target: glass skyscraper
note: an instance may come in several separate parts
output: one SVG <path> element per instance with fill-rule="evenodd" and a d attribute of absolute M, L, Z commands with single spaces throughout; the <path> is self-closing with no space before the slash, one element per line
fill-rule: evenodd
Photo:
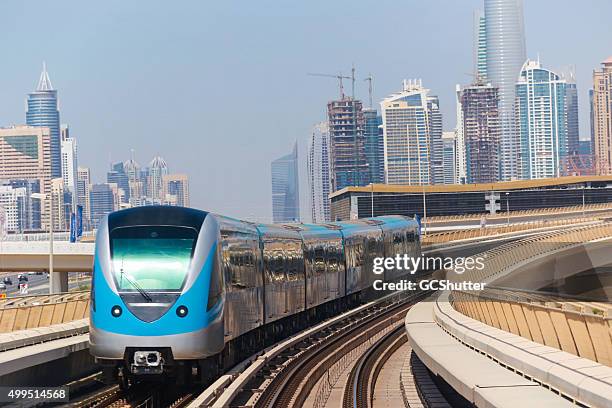
<path fill-rule="evenodd" d="M 486 26 L 484 14 L 482 10 L 476 10 L 474 14 L 474 50 L 473 48 L 474 56 L 474 68 L 477 79 L 483 80 L 486 78 L 487 62 L 486 33 Z"/>
<path fill-rule="evenodd" d="M 510 180 L 519 178 L 518 157 L 519 142 L 517 133 L 515 129 L 514 110 L 515 94 L 515 85 L 522 67 L 526 60 L 526 50 L 523 14 L 523 0 L 484 0 L 486 48 L 486 79 L 499 89 L 499 109 L 502 132 L 500 143 L 501 173 L 502 180 Z"/>
<path fill-rule="evenodd" d="M 429 95 L 429 90 L 422 87 L 421 81 L 404 81 L 402 91 L 385 98 L 381 103 L 384 139 L 385 180 L 387 184 L 425 185 L 443 181 L 442 156 L 442 118 L 439 110 L 437 97 Z"/>
<path fill-rule="evenodd" d="M 42 127 L 47 127 L 50 129 L 51 165 L 51 178 L 57 178 L 62 177 L 61 158 L 61 148 L 60 117 L 58 107 L 57 91 L 53 89 L 45 64 L 43 62 L 43 70 L 40 76 L 36 90 L 28 95 L 26 117 L 26 124 L 31 126 Z"/>
<path fill-rule="evenodd" d="M 517 130 L 520 137 L 520 171 L 523 179 L 535 179 L 553 177 L 559 177 L 561 173 L 560 164 L 569 153 L 568 134 L 566 81 L 552 71 L 542 68 L 539 61 L 528 60 L 522 68 L 519 80 L 516 84 L 516 98 Z"/>
<path fill-rule="evenodd" d="M 382 118 L 380 117 L 375 109 L 364 109 L 363 111 L 365 122 L 364 132 L 365 144 L 365 153 L 369 171 L 370 183 L 384 183 L 384 146 L 383 135 L 380 126 L 382 123 Z"/>
<path fill-rule="evenodd" d="M 329 195 L 331 187 L 330 174 L 329 129 L 327 122 L 322 122 L 314 126 L 310 143 L 307 161 L 308 176 L 310 191 L 310 198 L 312 222 L 319 223 L 331 222 Z"/>
<path fill-rule="evenodd" d="M 281 157 L 273 161 L 271 165 L 272 191 L 273 223 L 292 222 L 296 222 L 300 220 L 299 209 L 299 194 L 298 171 L 297 142 L 294 146 L 292 153 Z"/>

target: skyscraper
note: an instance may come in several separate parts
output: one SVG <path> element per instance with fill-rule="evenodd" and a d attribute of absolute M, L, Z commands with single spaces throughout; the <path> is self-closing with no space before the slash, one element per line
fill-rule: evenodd
<path fill-rule="evenodd" d="M 365 154 L 369 172 L 369 181 L 372 183 L 384 183 L 384 144 L 382 132 L 380 126 L 382 123 L 382 119 L 376 110 L 370 108 L 363 110 L 365 123 L 364 130 L 364 142 Z"/>
<path fill-rule="evenodd" d="M 83 217 L 84 229 L 90 229 L 91 211 L 90 194 L 91 176 L 89 168 L 79 166 L 77 170 L 77 181 L 76 185 L 77 197 L 76 196 L 77 205 L 81 205 L 83 209 Z"/>
<path fill-rule="evenodd" d="M 147 177 L 147 196 L 154 202 L 159 202 L 163 201 L 163 184 L 162 180 L 163 176 L 168 175 L 168 167 L 165 160 L 159 156 L 155 156 L 149 165 Z"/>
<path fill-rule="evenodd" d="M 26 219 L 26 215 L 24 203 L 27 199 L 27 190 L 23 187 L 14 187 L 10 185 L 4 184 L 0 186 L 0 236 L 2 236 L 8 232 L 21 232 L 25 230 Z"/>
<path fill-rule="evenodd" d="M 329 128 L 327 122 L 322 122 L 314 126 L 310 142 L 307 163 L 308 176 L 310 192 L 310 199 L 312 222 L 319 223 L 331 222 L 329 195 L 331 182 L 330 179 L 329 134 Z"/>
<path fill-rule="evenodd" d="M 97 228 L 103 217 L 117 209 L 116 203 L 117 201 L 117 186 L 114 184 L 103 183 L 101 184 L 92 184 L 89 193 L 90 198 L 91 226 L 93 229 Z"/>
<path fill-rule="evenodd" d="M 566 81 L 552 71 L 542 68 L 539 61 L 528 60 L 522 68 L 519 79 L 516 85 L 516 108 L 517 130 L 520 137 L 520 173 L 523 179 L 534 179 L 552 177 L 557 177 L 561 175 L 560 163 L 569 153 L 567 125 L 567 110 Z"/>
<path fill-rule="evenodd" d="M 482 10 L 476 10 L 474 13 L 474 44 L 473 48 L 474 56 L 473 55 L 474 63 L 474 72 L 477 79 L 485 80 L 487 75 L 487 59 L 486 36 L 486 26 L 484 14 Z"/>
<path fill-rule="evenodd" d="M 612 174 L 612 56 L 602 62 L 602 70 L 595 70 L 593 74 L 593 87 L 592 110 L 594 152 L 597 170 L 597 174 Z"/>
<path fill-rule="evenodd" d="M 443 142 L 442 139 L 443 130 L 442 121 L 442 115 L 440 109 L 438 96 L 427 96 L 427 107 L 429 123 L 429 147 L 431 184 L 444 184 Z"/>
<path fill-rule="evenodd" d="M 271 164 L 272 203 L 273 209 L 273 222 L 275 223 L 299 221 L 299 194 L 298 171 L 297 141 L 292 152 L 275 160 Z"/>
<path fill-rule="evenodd" d="M 183 174 L 168 174 L 162 176 L 163 190 L 163 204 L 187 207 L 190 205 L 189 192 L 189 183 L 187 175 Z"/>
<path fill-rule="evenodd" d="M 330 138 L 330 162 L 332 190 L 336 191 L 348 186 L 363 186 L 369 184 L 369 172 L 365 152 L 364 128 L 365 122 L 361 101 L 346 97 L 328 103 L 328 118 Z"/>
<path fill-rule="evenodd" d="M 456 116 L 455 139 L 455 146 L 456 164 L 455 175 L 457 184 L 465 184 L 467 179 L 466 160 L 466 147 L 463 123 L 463 111 L 461 101 L 461 86 L 457 83 L 455 92 L 456 98 L 455 102 L 456 104 Z"/>
<path fill-rule="evenodd" d="M 20 126 L 5 128 L 0 128 L 0 180 L 28 180 L 38 185 L 39 191 L 32 191 L 47 194 L 51 191 L 51 163 L 50 132 L 49 128 L 43 127 Z M 43 214 L 41 218 L 44 224 L 42 228 L 48 228 L 47 221 L 48 208 L 43 207 Z"/>
<path fill-rule="evenodd" d="M 462 122 L 460 126 L 465 144 L 465 156 L 466 182 L 470 184 L 475 183 L 493 183 L 498 181 L 500 165 L 499 154 L 499 148 L 501 128 L 499 119 L 498 104 L 498 89 L 480 79 L 473 84 L 462 89 L 459 94 L 459 105 L 462 111 L 461 116 Z"/>
<path fill-rule="evenodd" d="M 126 196 L 129 196 L 129 204 L 132 206 L 139 206 L 145 204 L 146 200 L 145 187 L 145 180 L 143 180 L 141 169 L 139 165 L 133 157 L 123 163 L 123 169 L 128 178 L 129 192 L 126 192 Z"/>
<path fill-rule="evenodd" d="M 433 177 L 441 164 L 442 150 L 441 136 L 442 130 L 442 121 L 437 102 L 437 97 L 429 96 L 429 90 L 422 87 L 421 83 L 416 81 L 403 81 L 403 90 L 384 99 L 381 103 L 382 122 L 384 142 L 385 180 L 389 184 L 426 185 L 435 181 Z"/>
<path fill-rule="evenodd" d="M 60 124 L 60 117 L 58 107 L 57 91 L 53 89 L 45 64 L 43 62 L 43 70 L 40 76 L 36 90 L 28 95 L 26 115 L 26 124 L 32 126 L 50 128 L 51 164 L 51 175 L 53 178 L 62 177 L 61 162 L 61 147 Z"/>
<path fill-rule="evenodd" d="M 76 139 L 70 137 L 68 127 L 63 126 L 61 133 L 61 150 L 62 178 L 66 191 L 71 194 L 76 195 L 76 186 L 78 162 L 77 153 L 77 146 Z"/>
<path fill-rule="evenodd" d="M 452 131 L 450 132 L 443 132 L 442 136 L 443 154 L 442 160 L 443 164 L 443 177 L 442 184 L 456 184 L 456 174 L 455 174 L 457 166 L 456 165 L 456 132 Z"/>
<path fill-rule="evenodd" d="M 107 178 L 106 176 L 107 183 L 115 183 L 122 191 L 121 198 L 121 202 L 125 204 L 130 203 L 130 189 L 128 176 L 125 171 L 123 162 L 118 162 L 111 165 L 111 170 L 107 172 Z"/>
<path fill-rule="evenodd" d="M 511 180 L 519 177 L 518 153 L 519 143 L 518 134 L 515 129 L 514 111 L 515 93 L 515 85 L 522 67 L 526 59 L 526 51 L 523 16 L 523 5 L 522 0 L 484 0 L 486 44 L 486 79 L 499 89 L 499 109 L 502 132 L 500 141 L 501 175 L 502 180 Z"/>

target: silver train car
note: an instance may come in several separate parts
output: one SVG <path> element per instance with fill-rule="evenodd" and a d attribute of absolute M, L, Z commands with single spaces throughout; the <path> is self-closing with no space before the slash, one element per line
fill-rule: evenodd
<path fill-rule="evenodd" d="M 382 277 L 371 273 L 375 257 L 388 257 L 398 255 L 420 256 L 419 226 L 414 220 L 398 215 L 321 225 L 305 224 L 268 225 L 252 223 L 188 208 L 155 206 L 125 209 L 108 215 L 99 227 L 96 243 L 90 313 L 90 351 L 103 368 L 108 381 L 118 381 L 125 387 L 137 377 L 207 380 L 254 352 L 288 335 L 380 294 L 371 289 L 373 281 Z M 400 280 L 403 271 L 388 270 L 382 278 L 387 281 Z"/>

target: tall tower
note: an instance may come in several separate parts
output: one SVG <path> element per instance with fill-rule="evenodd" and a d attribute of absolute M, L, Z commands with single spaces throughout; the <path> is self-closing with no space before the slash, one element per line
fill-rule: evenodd
<path fill-rule="evenodd" d="M 384 147 L 383 136 L 380 127 L 382 120 L 375 109 L 369 108 L 363 110 L 365 123 L 364 134 L 364 139 L 366 160 L 368 164 L 369 176 L 369 181 L 372 183 L 384 183 Z"/>
<path fill-rule="evenodd" d="M 369 184 L 369 172 L 365 152 L 364 128 L 365 120 L 361 101 L 345 97 L 328 103 L 328 118 L 330 138 L 330 161 L 332 190 L 336 191 L 348 186 L 363 186 Z"/>
<path fill-rule="evenodd" d="M 523 179 L 535 179 L 553 177 L 558 177 L 562 174 L 560 165 L 569 153 L 568 135 L 566 81 L 552 71 L 542 68 L 539 61 L 527 60 L 523 67 L 516 86 L 516 106 L 517 130 L 520 137 L 520 164 L 519 168 Z"/>
<path fill-rule="evenodd" d="M 160 203 L 163 199 L 163 176 L 167 175 L 169 174 L 167 165 L 164 159 L 157 155 L 150 163 L 148 173 L 147 184 L 148 196 L 156 203 Z"/>
<path fill-rule="evenodd" d="M 65 189 L 73 196 L 73 202 L 76 206 L 76 198 L 75 200 L 76 193 L 77 171 L 78 167 L 77 146 L 76 139 L 70 136 L 68 125 L 63 125 L 61 129 L 61 154 L 62 176 Z"/>
<path fill-rule="evenodd" d="M 493 183 L 499 181 L 499 148 L 501 128 L 499 120 L 498 103 L 498 92 L 497 88 L 478 79 L 475 83 L 462 89 L 459 93 L 459 105 L 462 111 L 460 128 L 465 141 L 465 156 L 466 182 L 470 184 L 475 183 Z"/>
<path fill-rule="evenodd" d="M 523 0 L 484 0 L 486 49 L 486 77 L 493 85 L 499 89 L 499 107 L 502 131 L 500 143 L 501 151 L 501 174 L 502 180 L 512 180 L 520 177 L 518 166 L 519 142 L 514 119 L 515 85 L 522 67 L 526 59 L 526 50 L 523 14 Z"/>
<path fill-rule="evenodd" d="M 602 62 L 602 70 L 594 70 L 593 77 L 592 106 L 592 128 L 594 144 L 594 153 L 597 169 L 597 174 L 607 175 L 612 173 L 612 68 L 612 56 Z"/>
<path fill-rule="evenodd" d="M 426 185 L 441 180 L 435 180 L 441 170 L 443 152 L 442 137 L 442 120 L 437 101 L 437 97 L 429 95 L 429 90 L 423 87 L 420 81 L 408 81 L 404 80 L 402 91 L 385 98 L 381 103 L 382 122 L 384 141 L 385 181 L 389 184 Z"/>
<path fill-rule="evenodd" d="M 310 198 L 312 222 L 319 223 L 331 222 L 329 195 L 330 191 L 330 168 L 329 145 L 329 128 L 327 122 L 322 122 L 314 126 L 310 142 L 307 162 L 308 176 L 310 191 Z"/>
<path fill-rule="evenodd" d="M 474 73 L 477 78 L 484 80 L 487 75 L 487 59 L 486 36 L 486 26 L 484 14 L 482 10 L 476 10 L 474 13 L 474 32 L 473 36 L 474 40 L 473 51 L 474 69 Z"/>
<path fill-rule="evenodd" d="M 89 168 L 79 166 L 77 170 L 77 196 L 76 198 L 77 204 L 83 206 L 83 223 L 87 225 L 84 226 L 85 230 L 90 228 L 91 209 L 90 196 L 91 173 Z"/>
<path fill-rule="evenodd" d="M 32 126 L 49 128 L 51 137 L 50 141 L 51 151 L 51 173 L 52 178 L 57 178 L 62 177 L 61 160 L 60 116 L 58 106 L 57 90 L 53 89 L 46 67 L 44 62 L 43 67 L 36 90 L 28 95 L 27 101 L 26 120 L 26 124 Z"/>
<path fill-rule="evenodd" d="M 466 147 L 463 123 L 463 111 L 461 101 L 461 86 L 457 83 L 455 92 L 456 98 L 456 117 L 455 140 L 455 154 L 456 158 L 455 181 L 456 184 L 465 184 L 467 179 L 466 160 Z"/>
<path fill-rule="evenodd" d="M 299 221 L 299 191 L 298 172 L 297 141 L 291 153 L 274 160 L 271 164 L 272 199 L 273 211 L 273 223 L 291 222 L 295 222 Z"/>
<path fill-rule="evenodd" d="M 433 95 L 427 97 L 427 107 L 429 123 L 429 147 L 431 184 L 444 184 L 443 153 L 444 148 L 442 138 L 443 133 L 442 116 L 440 109 L 439 98 Z"/>

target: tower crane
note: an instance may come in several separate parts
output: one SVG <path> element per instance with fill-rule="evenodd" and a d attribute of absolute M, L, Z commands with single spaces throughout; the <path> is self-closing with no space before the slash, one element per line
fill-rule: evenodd
<path fill-rule="evenodd" d="M 371 110 L 373 106 L 373 82 L 374 78 L 372 74 L 371 73 L 363 80 L 369 82 L 368 86 L 369 100 L 369 106 Z"/>
<path fill-rule="evenodd" d="M 320 73 L 307 73 L 307 75 L 312 76 L 324 77 L 335 78 L 338 80 L 339 87 L 341 99 L 345 98 L 343 82 L 343 79 L 350 79 L 352 82 L 352 96 L 354 100 L 355 94 L 355 68 L 353 67 L 351 72 L 351 76 L 345 76 L 340 73 L 336 75 L 332 74 Z"/>

